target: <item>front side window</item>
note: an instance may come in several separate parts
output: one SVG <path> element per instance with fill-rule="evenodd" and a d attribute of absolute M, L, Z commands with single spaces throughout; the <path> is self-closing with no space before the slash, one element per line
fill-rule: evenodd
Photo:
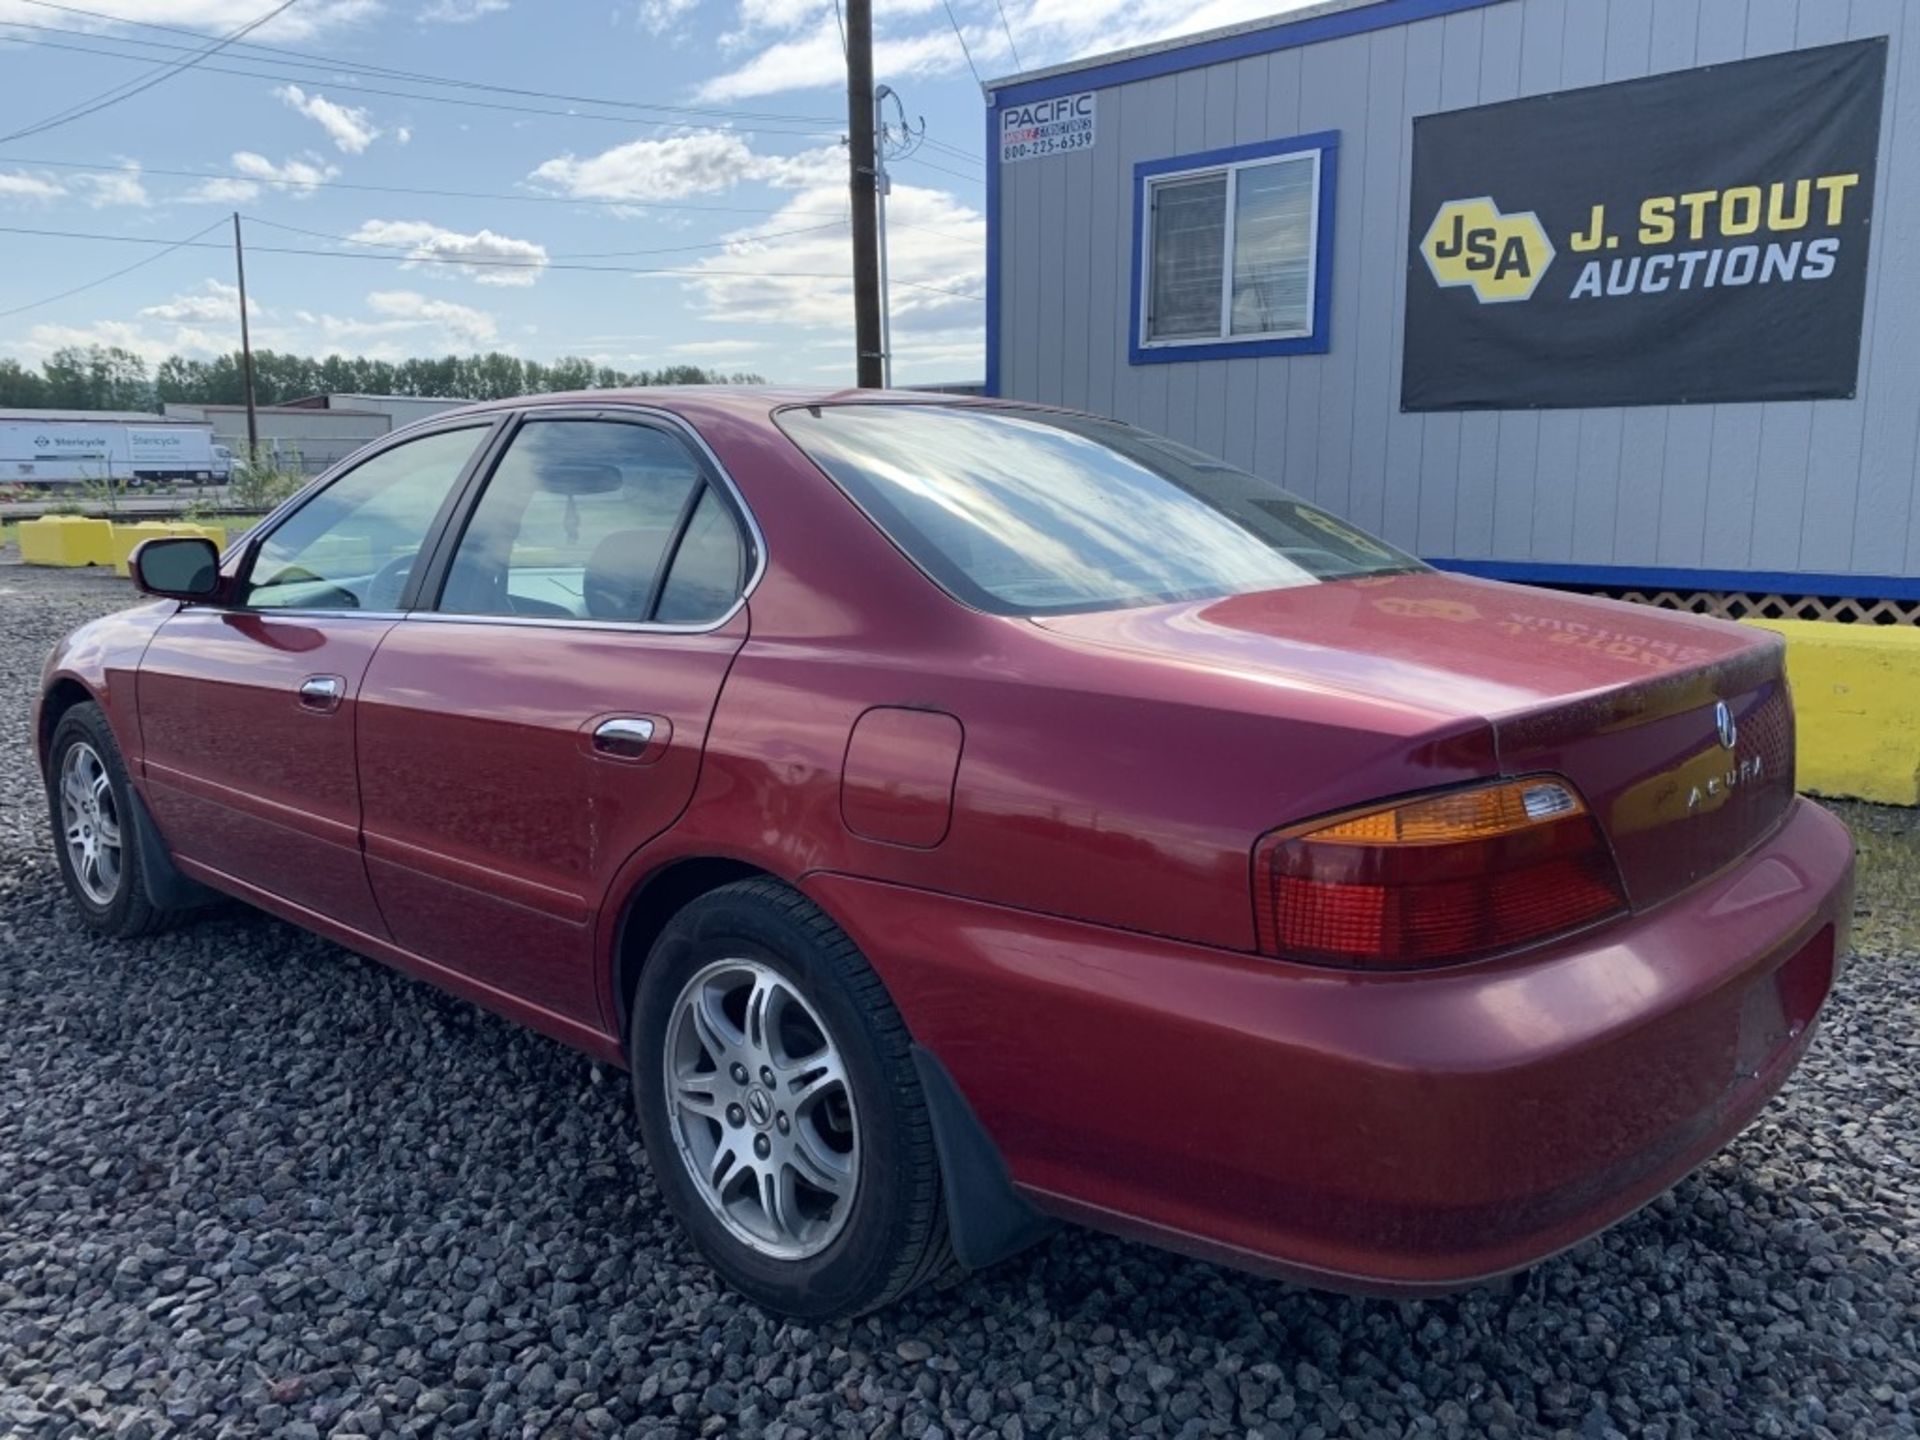
<path fill-rule="evenodd" d="M 1237 354 L 1296 353 L 1326 349 L 1326 289 L 1320 270 L 1324 226 L 1330 225 L 1333 136 L 1145 163 L 1137 168 L 1138 202 L 1142 208 L 1140 274 L 1132 357 L 1136 363 L 1195 357 L 1196 347 L 1207 347 L 1206 358 Z"/>
<path fill-rule="evenodd" d="M 508 617 L 621 622 L 703 623 L 723 615 L 739 595 L 741 541 L 733 514 L 716 494 L 693 453 L 675 436 L 649 426 L 611 421 L 555 419 L 529 421 L 514 435 L 459 541 L 438 606 L 444 612 Z M 731 563 L 714 558 L 723 549 Z"/>
<path fill-rule="evenodd" d="M 997 615 L 1043 615 L 1225 596 L 1426 567 L 1274 485 L 1169 440 L 1113 422 L 1075 415 L 1009 408 L 849 404 L 789 410 L 778 416 L 783 430 L 933 579 L 962 602 Z"/>
<path fill-rule="evenodd" d="M 244 602 L 248 607 L 386 611 L 396 609 L 416 557 L 441 508 L 489 427 L 484 424 L 437 432 L 389 448 L 354 467 L 302 505 L 263 539 L 250 567 Z"/>

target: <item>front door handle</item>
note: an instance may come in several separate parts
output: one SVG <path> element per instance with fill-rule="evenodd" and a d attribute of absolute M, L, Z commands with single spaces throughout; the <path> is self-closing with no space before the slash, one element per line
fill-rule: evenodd
<path fill-rule="evenodd" d="M 637 759 L 645 755 L 653 744 L 656 732 L 655 721 L 642 717 L 618 717 L 601 722 L 593 732 L 593 747 L 596 752 L 620 758 Z"/>
<path fill-rule="evenodd" d="M 299 703 L 302 708 L 322 713 L 330 713 L 337 710 L 344 692 L 344 682 L 340 677 L 322 675 L 307 677 L 298 688 Z"/>

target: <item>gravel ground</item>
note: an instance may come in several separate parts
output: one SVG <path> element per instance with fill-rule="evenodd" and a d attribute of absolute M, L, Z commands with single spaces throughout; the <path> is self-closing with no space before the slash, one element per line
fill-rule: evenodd
<path fill-rule="evenodd" d="M 237 910 L 168 937 L 122 946 L 91 941 L 61 899 L 27 747 L 27 707 L 43 654 L 61 630 L 128 601 L 126 585 L 104 577 L 24 570 L 0 557 L 0 1351 L 0 1435 L 364 1435 L 1117 1436 L 1914 1435 L 1920 1395 L 1920 1160 L 1915 1073 L 1920 1054 L 1920 824 L 1910 812 L 1847 807 L 1864 856 L 1858 946 L 1819 1043 L 1790 1089 L 1729 1151 L 1633 1220 L 1532 1272 L 1512 1290 L 1419 1304 L 1347 1300 L 1265 1282 L 1089 1234 L 1068 1233 L 986 1274 L 855 1324 L 808 1329 L 776 1322 L 716 1287 L 655 1197 L 621 1078 L 543 1039 L 265 917 Z"/>

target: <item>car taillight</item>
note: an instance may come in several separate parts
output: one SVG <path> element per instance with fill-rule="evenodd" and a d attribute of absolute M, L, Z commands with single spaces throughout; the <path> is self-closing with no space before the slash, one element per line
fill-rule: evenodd
<path fill-rule="evenodd" d="M 1391 968 L 1455 962 L 1511 949 L 1564 933 L 1626 910 L 1626 900 L 1615 864 L 1597 823 L 1571 783 L 1538 776 L 1354 811 L 1266 837 L 1255 851 L 1256 926 L 1261 950 L 1279 958 L 1349 966 Z"/>

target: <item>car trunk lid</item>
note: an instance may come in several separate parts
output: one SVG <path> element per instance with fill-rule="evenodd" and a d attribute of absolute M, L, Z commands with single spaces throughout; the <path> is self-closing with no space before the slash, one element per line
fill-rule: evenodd
<path fill-rule="evenodd" d="M 1035 623 L 1063 637 L 1231 669 L 1268 683 L 1335 690 L 1425 708 L 1440 718 L 1479 717 L 1491 725 L 1501 774 L 1556 773 L 1574 781 L 1604 826 L 1634 907 L 1654 905 L 1732 862 L 1770 832 L 1785 814 L 1793 796 L 1793 724 L 1777 637 L 1698 617 L 1431 571 L 1304 586 L 1214 600 L 1041 619 Z"/>

